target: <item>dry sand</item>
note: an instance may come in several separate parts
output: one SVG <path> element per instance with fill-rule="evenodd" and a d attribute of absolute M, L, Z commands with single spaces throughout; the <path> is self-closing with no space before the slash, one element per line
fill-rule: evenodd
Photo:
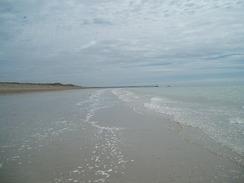
<path fill-rule="evenodd" d="M 37 84 L 13 83 L 0 83 L 0 94 L 5 94 L 18 93 L 33 92 L 50 91 L 64 90 L 77 89 L 83 89 L 86 87 L 75 86 L 71 85 L 53 84 Z"/>

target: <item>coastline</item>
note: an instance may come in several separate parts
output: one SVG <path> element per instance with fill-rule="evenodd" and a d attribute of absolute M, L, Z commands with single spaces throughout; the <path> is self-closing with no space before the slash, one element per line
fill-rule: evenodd
<path fill-rule="evenodd" d="M 244 169 L 232 161 L 209 151 L 203 147 L 186 140 L 182 137 L 183 128 L 177 123 L 137 112 L 120 100 L 107 89 L 93 90 L 88 90 L 60 92 L 55 93 L 49 92 L 33 95 L 23 95 L 1 96 L 0 115 L 2 119 L 0 134 L 3 140 L 0 145 L 1 154 L 0 161 L 0 182 L 10 183 L 17 182 L 21 183 L 38 182 L 78 182 L 82 183 L 93 182 L 107 183 L 112 182 L 122 183 L 175 182 L 185 183 L 194 182 L 204 183 L 209 182 L 230 182 L 241 183 L 244 179 Z"/>
<path fill-rule="evenodd" d="M 243 173 L 244 168 L 230 160 L 218 155 L 199 145 L 186 140 L 182 136 L 183 130 L 185 131 L 182 126 L 169 120 L 163 119 L 140 113 L 127 106 L 123 103 L 118 103 L 111 108 L 105 108 L 98 111 L 94 117 L 93 121 L 99 121 L 105 126 L 118 126 L 122 128 L 125 141 L 123 149 L 125 157 L 127 157 L 126 169 L 122 175 L 111 174 L 110 181 L 114 182 L 118 181 L 118 177 L 121 182 L 147 183 L 148 182 L 198 182 L 202 183 L 207 182 L 241 182 L 244 180 Z"/>
<path fill-rule="evenodd" d="M 34 92 L 53 91 L 65 90 L 82 89 L 87 89 L 88 87 L 77 86 L 75 85 L 70 84 L 52 83 L 23 83 L 5 82 L 0 82 L 0 95 L 17 94 L 29 92 Z"/>

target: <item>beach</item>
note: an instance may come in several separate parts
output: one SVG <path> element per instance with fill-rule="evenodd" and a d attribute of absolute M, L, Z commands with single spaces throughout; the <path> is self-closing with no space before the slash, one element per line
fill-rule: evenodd
<path fill-rule="evenodd" d="M 23 95 L 0 95 L 1 138 L 0 147 L 0 182 L 5 183 L 19 182 L 20 183 L 43 182 L 57 183 L 76 182 L 87 183 L 91 182 L 118 183 L 146 183 L 151 182 L 155 183 L 174 182 L 184 183 L 193 182 L 244 182 L 244 169 L 242 165 L 216 153 L 205 147 L 186 138 L 183 133 L 193 133 L 194 129 L 185 127 L 180 124 L 169 119 L 164 119 L 158 116 L 143 112 L 132 107 L 114 95 L 113 89 L 89 89 L 85 90 L 70 90 L 50 92 L 27 93 Z"/>
<path fill-rule="evenodd" d="M 33 83 L 0 83 L 0 94 L 8 94 L 19 93 L 34 92 L 51 91 L 65 90 L 76 89 L 83 89 L 87 87 L 83 87 L 72 85 L 66 85 L 58 83 L 45 83 L 47 84 L 39 83 L 41 84 Z"/>

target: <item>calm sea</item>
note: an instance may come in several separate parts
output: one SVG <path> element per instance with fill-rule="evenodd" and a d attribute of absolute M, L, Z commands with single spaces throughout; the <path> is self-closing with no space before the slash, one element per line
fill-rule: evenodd
<path fill-rule="evenodd" d="M 100 110 L 113 106 L 117 98 L 108 90 L 71 90 L 55 92 L 47 92 L 4 95 L 0 95 L 0 183 L 15 183 L 50 182 L 54 183 L 81 182 L 105 182 L 112 174 L 123 175 L 126 165 L 131 162 L 124 154 L 124 147 L 123 129 L 117 126 L 116 121 L 107 122 L 107 118 L 99 114 Z"/>
<path fill-rule="evenodd" d="M 182 128 L 179 133 L 184 139 L 200 145 L 212 152 L 230 159 L 243 166 L 244 146 L 244 86 L 214 86 L 210 87 L 176 87 L 142 88 L 118 89 L 114 89 L 112 92 L 128 105 L 138 112 L 168 120 L 172 123 L 180 124 Z"/>
<path fill-rule="evenodd" d="M 243 166 L 244 144 L 244 87 L 237 86 L 235 87 L 184 87 L 154 88 L 143 88 L 92 90 L 80 90 L 56 92 L 29 93 L 23 94 L 0 96 L 0 182 L 18 183 L 35 182 L 80 182 L 84 180 L 94 182 L 105 182 L 110 175 L 123 175 L 124 171 L 128 164 L 134 162 L 124 153 L 125 145 L 124 128 L 121 128 L 120 120 L 114 120 L 123 115 L 120 110 L 114 112 L 111 108 L 122 101 L 137 112 L 162 119 L 162 123 L 168 123 L 177 134 L 185 140 L 195 143 L 212 152 L 229 159 Z M 103 115 L 102 110 L 107 111 L 109 118 Z"/>

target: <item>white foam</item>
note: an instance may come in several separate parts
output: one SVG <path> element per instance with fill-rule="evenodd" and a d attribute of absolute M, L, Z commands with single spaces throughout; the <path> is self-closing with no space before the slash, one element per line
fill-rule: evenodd
<path fill-rule="evenodd" d="M 14 156 L 13 155 L 12 160 L 16 161 L 15 160 L 21 157 L 19 156 Z"/>
<path fill-rule="evenodd" d="M 114 95 L 115 95 L 121 100 L 125 102 L 128 102 L 138 99 L 138 95 L 137 97 L 133 92 L 127 90 L 121 89 L 115 89 L 111 91 Z"/>
<path fill-rule="evenodd" d="M 89 97 L 89 103 L 87 102 L 86 108 L 86 113 L 85 118 L 81 121 L 85 122 L 92 127 L 96 129 L 97 133 L 89 139 L 96 141 L 98 140 L 100 142 L 102 139 L 103 143 L 97 143 L 96 142 L 93 148 L 89 148 L 91 156 L 88 158 L 92 161 L 89 165 L 86 158 L 84 161 L 86 162 L 85 165 L 89 172 L 96 174 L 98 179 L 91 182 L 105 182 L 108 177 L 110 177 L 111 171 L 112 173 L 112 168 L 119 173 L 118 168 L 125 169 L 125 164 L 127 161 L 122 154 L 122 152 L 118 151 L 119 147 L 119 143 L 122 141 L 119 137 L 120 132 L 124 130 L 124 128 L 117 127 L 111 126 L 105 126 L 100 124 L 99 121 L 96 121 L 93 119 L 98 110 L 104 108 L 103 96 L 101 96 L 102 92 L 98 92 Z M 98 152 L 102 156 L 97 156 Z M 121 155 L 121 158 L 116 156 Z M 127 93 L 128 96 L 132 94 Z M 82 175 L 86 177 L 85 173 Z M 103 162 L 108 162 L 106 164 Z M 80 169 L 82 173 L 83 170 Z"/>
<path fill-rule="evenodd" d="M 105 181 L 105 179 L 99 179 L 94 181 L 95 182 L 100 182 L 104 183 Z"/>
<path fill-rule="evenodd" d="M 244 118 L 236 117 L 232 117 L 234 118 L 230 118 L 229 120 L 231 124 L 244 124 Z"/>
<path fill-rule="evenodd" d="M 80 171 L 79 170 L 75 170 L 71 172 L 74 173 L 79 173 L 80 175 Z"/>
<path fill-rule="evenodd" d="M 112 172 L 112 169 L 109 169 L 104 171 L 102 170 L 97 171 L 98 176 L 99 175 L 106 176 L 106 178 L 110 177 L 109 171 L 110 172 Z"/>
<path fill-rule="evenodd" d="M 98 162 L 99 158 L 99 156 L 96 156 L 95 162 Z"/>

